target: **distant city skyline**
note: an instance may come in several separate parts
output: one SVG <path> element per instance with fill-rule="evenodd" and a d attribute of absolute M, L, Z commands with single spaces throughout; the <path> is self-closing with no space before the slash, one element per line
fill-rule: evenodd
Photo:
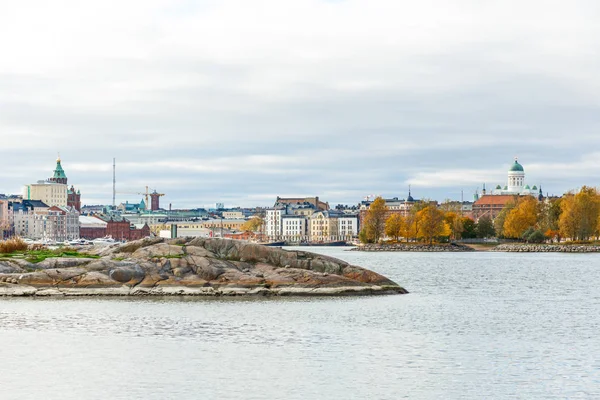
<path fill-rule="evenodd" d="M 500 178 L 497 182 L 483 182 L 471 192 L 467 193 L 464 190 L 458 193 L 458 198 L 450 196 L 448 191 L 443 191 L 442 198 L 437 198 L 425 195 L 420 195 L 410 188 L 414 187 L 409 183 L 404 192 L 396 193 L 369 193 L 364 196 L 348 201 L 337 201 L 326 197 L 319 193 L 275 193 L 273 196 L 269 195 L 265 195 L 266 203 L 254 204 L 225 204 L 225 208 L 240 207 L 252 207 L 271 206 L 278 196 L 285 197 L 301 197 L 317 195 L 324 201 L 328 201 L 333 208 L 337 204 L 355 205 L 368 198 L 373 199 L 378 196 L 386 198 L 392 198 L 396 197 L 400 199 L 407 198 L 411 189 L 416 198 L 425 198 L 441 202 L 446 200 L 461 201 L 459 200 L 472 201 L 475 193 L 479 195 L 483 195 L 484 183 L 487 193 L 491 193 L 495 191 L 497 186 L 505 187 L 506 181 L 506 172 L 509 168 L 508 167 L 504 173 L 504 178 Z M 145 186 L 141 187 L 134 186 L 130 188 L 123 188 L 117 183 L 117 192 L 116 201 L 117 205 L 121 203 L 129 202 L 131 203 L 141 201 L 144 197 Z M 215 208 L 218 203 L 224 203 L 217 198 L 214 202 L 202 204 L 191 204 L 187 206 L 177 207 L 178 208 L 198 207 L 207 208 Z M 106 201 L 99 197 L 96 201 L 82 202 L 86 205 L 91 205 L 102 204 L 107 205 L 112 204 L 112 185 L 109 194 L 110 200 Z M 161 200 L 161 208 L 168 209 L 170 200 L 167 193 L 166 200 Z M 541 184 L 533 183 L 528 179 L 525 184 L 531 183 L 531 187 L 536 186 L 536 190 Z M 444 190 L 444 186 L 436 188 L 428 188 L 434 191 Z M 22 194 L 22 187 L 18 192 L 8 192 L 5 194 Z M 496 170 L 493 174 L 490 171 L 490 176 L 494 176 L 498 175 Z M 111 180 L 112 178 L 112 160 L 110 166 Z M 149 187 L 149 191 L 155 190 L 155 187 Z M 83 187 L 89 187 L 86 184 L 82 184 Z M 36 179 L 33 183 L 42 179 Z M 139 193 L 134 191 L 139 189 Z M 549 192 L 544 191 L 544 195 Z M 561 195 L 564 193 L 559 193 L 556 195 Z"/>
<path fill-rule="evenodd" d="M 319 196 L 332 204 L 355 204 L 369 194 L 404 198 L 411 184 L 414 197 L 435 199 L 470 200 L 484 182 L 490 189 L 505 182 L 507 169 L 516 155 L 525 168 L 528 182 L 555 196 L 584 185 L 596 186 L 600 165 L 600 78 L 596 72 L 600 59 L 600 5 L 592 1 L 554 2 L 535 0 L 526 2 L 430 1 L 421 2 L 292 0 L 154 1 L 35 2 L 7 2 L 0 13 L 0 130 L 3 167 L 0 171 L 0 192 L 21 193 L 23 186 L 50 177 L 59 151 L 70 183 L 82 191 L 82 204 L 112 203 L 112 158 L 117 157 L 117 186 L 120 191 L 141 192 L 148 186 L 165 194 L 160 205 L 173 208 L 205 207 L 220 202 L 228 206 L 270 205 L 277 196 Z M 117 196 L 117 201 L 139 201 L 140 196 Z"/>

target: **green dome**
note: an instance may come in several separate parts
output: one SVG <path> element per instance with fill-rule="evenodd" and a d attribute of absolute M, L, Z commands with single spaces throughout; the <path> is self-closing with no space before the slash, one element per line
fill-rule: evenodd
<path fill-rule="evenodd" d="M 499 185 L 497 185 L 496 188 L 496 190 L 500 190 L 503 188 Z"/>
<path fill-rule="evenodd" d="M 64 171 L 61 165 L 61 161 L 59 157 L 57 160 L 56 169 L 54 170 L 54 174 L 53 178 L 56 179 L 66 179 L 66 176 Z"/>
<path fill-rule="evenodd" d="M 509 172 L 524 172 L 524 170 L 521 164 L 519 164 L 516 158 L 514 163 L 509 170 Z"/>
<path fill-rule="evenodd" d="M 531 189 L 529 185 L 527 185 L 526 184 L 525 189 L 530 190 Z"/>
<path fill-rule="evenodd" d="M 505 185 L 504 190 L 508 190 L 508 187 L 506 186 Z"/>
<path fill-rule="evenodd" d="M 537 186 L 534 185 L 532 188 L 532 190 L 537 190 L 538 189 Z"/>

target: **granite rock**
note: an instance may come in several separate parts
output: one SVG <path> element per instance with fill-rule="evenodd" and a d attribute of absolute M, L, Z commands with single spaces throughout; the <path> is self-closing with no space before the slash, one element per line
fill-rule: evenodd
<path fill-rule="evenodd" d="M 92 295 L 208 295 L 212 296 L 249 295 L 332 295 L 399 294 L 408 292 L 389 279 L 379 274 L 334 258 L 302 251 L 289 251 L 241 241 L 223 239 L 183 238 L 172 240 L 157 238 L 149 238 L 124 244 L 90 249 L 87 254 L 97 255 L 101 258 L 50 258 L 37 264 L 0 263 L 0 295 L 11 296 L 49 296 L 56 295 L 69 296 Z"/>

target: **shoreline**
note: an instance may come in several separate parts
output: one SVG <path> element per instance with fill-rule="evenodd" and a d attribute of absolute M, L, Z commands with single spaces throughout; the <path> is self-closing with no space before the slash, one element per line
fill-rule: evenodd
<path fill-rule="evenodd" d="M 348 250 L 349 251 L 374 252 L 468 252 L 477 251 L 463 244 L 421 244 L 413 243 L 409 244 L 405 243 L 398 243 L 394 244 L 371 244 L 361 245 Z"/>
<path fill-rule="evenodd" d="M 490 251 L 497 252 L 518 252 L 541 253 L 600 253 L 600 245 L 594 245 L 590 244 L 586 245 L 572 244 L 501 244 L 490 249 Z"/>
<path fill-rule="evenodd" d="M 388 286 L 349 287 L 319 287 L 315 288 L 291 287 L 268 288 L 260 287 L 249 288 L 235 287 L 219 288 L 203 287 L 168 286 L 159 288 L 153 287 L 117 287 L 77 288 L 44 286 L 40 287 L 25 285 L 0 283 L 0 298 L 5 297 L 162 297 L 235 297 L 286 297 L 291 296 L 308 297 L 359 296 L 406 294 L 405 290 L 399 287 Z"/>
<path fill-rule="evenodd" d="M 600 253 L 600 245 L 586 244 L 582 245 L 578 244 L 538 244 L 516 243 L 507 243 L 494 245 L 478 244 L 469 244 L 458 243 L 454 244 L 436 244 L 432 245 L 426 244 L 374 244 L 360 245 L 347 251 L 376 252 L 479 252 L 499 252 L 514 253 L 518 252 L 537 253 Z"/>

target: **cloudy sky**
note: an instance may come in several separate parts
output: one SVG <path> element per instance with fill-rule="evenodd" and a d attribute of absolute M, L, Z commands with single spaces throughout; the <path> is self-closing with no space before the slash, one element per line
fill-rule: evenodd
<path fill-rule="evenodd" d="M 228 206 L 272 205 L 275 196 L 318 196 L 332 203 L 356 203 L 369 194 L 404 198 L 410 183 L 415 197 L 460 199 L 462 189 L 467 200 L 484 181 L 490 186 L 506 182 L 506 172 L 516 155 L 525 167 L 527 183 L 541 185 L 545 192 L 558 194 L 585 184 L 597 186 L 600 161 L 600 3 L 596 1 L 366 0 L 96 0 L 0 0 L 0 152 L 3 162 L 0 171 L 0 193 L 20 193 L 23 184 L 50 177 L 59 151 L 69 180 L 82 190 L 84 205 L 112 202 L 112 157 L 117 161 L 117 201 L 136 201 L 146 185 L 168 194 L 161 201 L 178 208 L 213 205 L 222 201 Z"/>

